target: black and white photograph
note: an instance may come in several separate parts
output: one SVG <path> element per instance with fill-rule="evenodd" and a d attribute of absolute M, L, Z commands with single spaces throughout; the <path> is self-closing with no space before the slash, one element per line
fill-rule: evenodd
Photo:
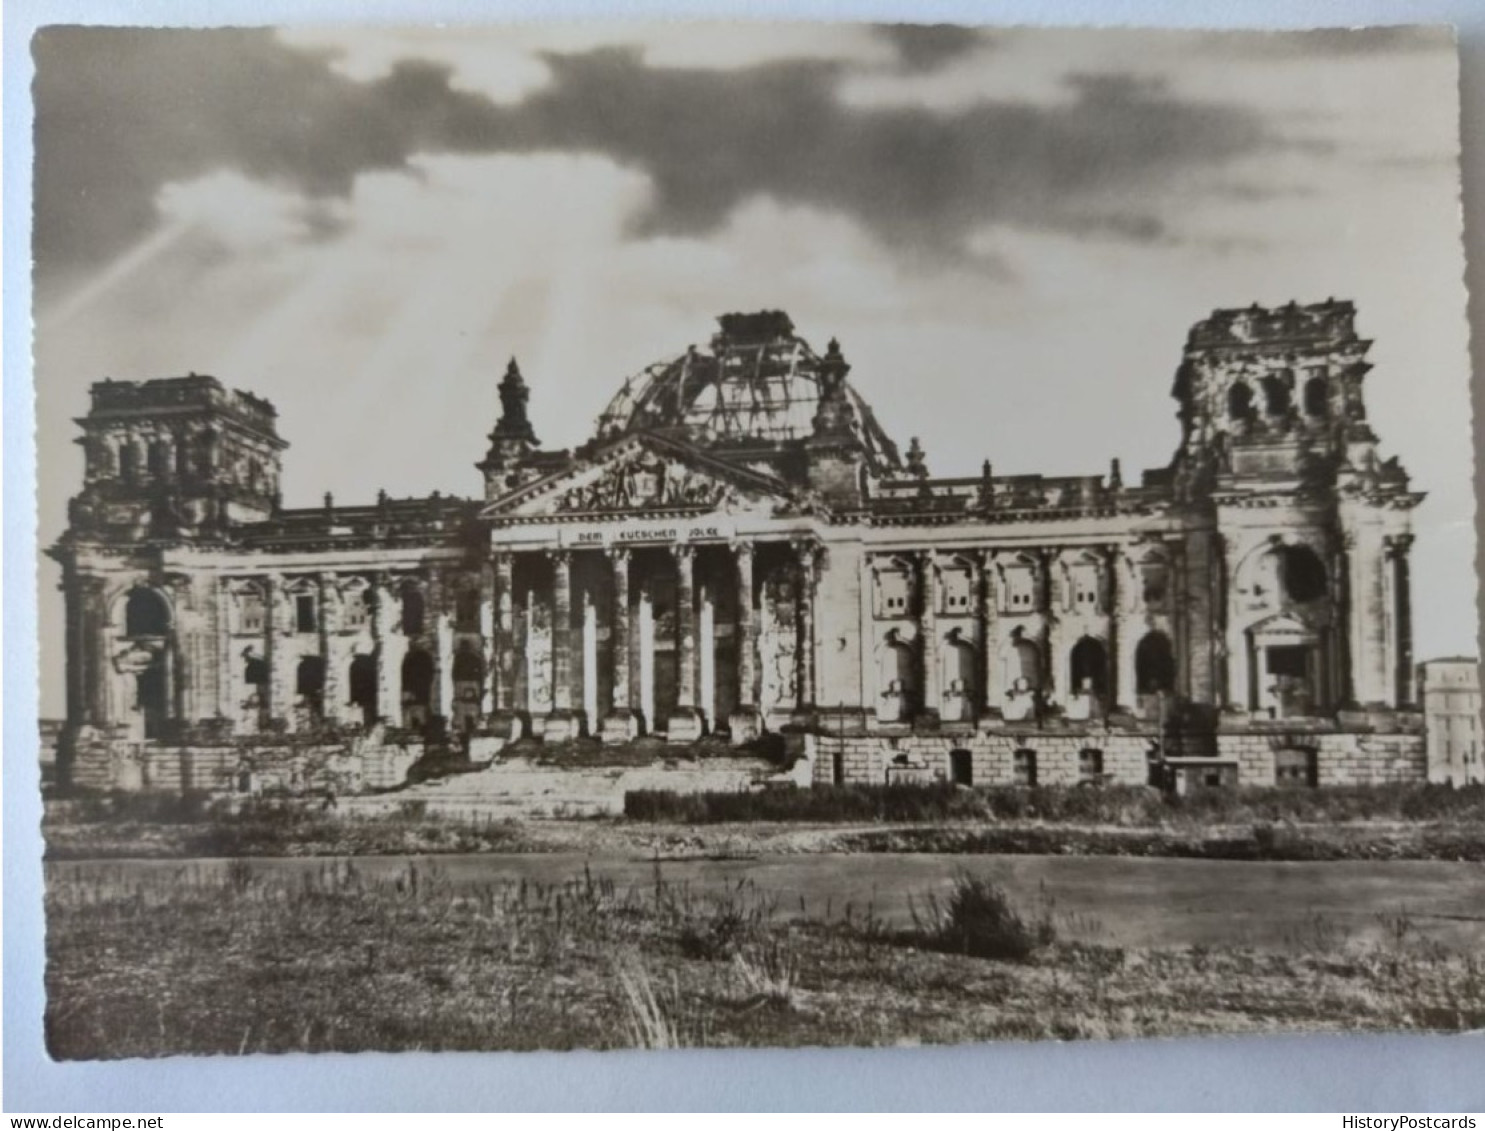
<path fill-rule="evenodd" d="M 35 34 L 33 250 L 46 1051 L 59 1062 L 285 1053 L 861 1046 L 1485 1029 L 1485 838 L 1469 352 L 1460 197 L 1459 61 L 1452 29 L 1429 26 L 1270 32 L 831 23 L 567 22 L 187 28 L 46 26 Z"/>

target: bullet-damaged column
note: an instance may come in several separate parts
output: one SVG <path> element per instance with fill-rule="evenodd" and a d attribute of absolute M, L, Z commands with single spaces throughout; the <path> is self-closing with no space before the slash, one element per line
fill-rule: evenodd
<path fill-rule="evenodd" d="M 696 706 L 696 626 L 694 576 L 694 546 L 677 546 L 672 551 L 676 567 L 677 641 L 678 668 L 677 679 L 677 704 L 668 721 L 668 740 L 672 743 L 685 743 L 694 741 L 703 735 L 703 720 Z"/>
<path fill-rule="evenodd" d="M 762 733 L 762 717 L 758 705 L 757 626 L 754 604 L 754 546 L 744 541 L 733 546 L 737 580 L 737 676 L 738 684 L 737 705 L 729 717 L 729 728 L 734 745 L 750 742 Z"/>
<path fill-rule="evenodd" d="M 491 665 L 493 679 L 492 710 L 490 724 L 492 732 L 501 738 L 516 739 L 525 733 L 523 720 L 515 708 L 516 664 L 514 597 L 514 556 L 509 551 L 496 551 L 493 555 L 493 599 L 494 615 L 492 629 L 493 661 Z"/>
<path fill-rule="evenodd" d="M 547 742 L 560 742 L 579 737 L 583 729 L 582 711 L 574 707 L 572 649 L 572 584 L 571 551 L 559 550 L 551 554 L 553 562 L 553 615 L 552 708 L 547 717 L 542 737 Z"/>
<path fill-rule="evenodd" d="M 601 738 L 606 743 L 624 743 L 637 735 L 637 718 L 633 707 L 631 670 L 632 658 L 629 572 L 630 568 L 630 551 L 623 546 L 607 550 L 612 569 L 612 623 L 611 627 L 612 705 L 602 721 Z"/>

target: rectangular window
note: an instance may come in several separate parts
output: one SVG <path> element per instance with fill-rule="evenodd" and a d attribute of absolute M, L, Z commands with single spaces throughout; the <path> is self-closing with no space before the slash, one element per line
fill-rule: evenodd
<path fill-rule="evenodd" d="M 945 569 L 941 576 L 941 607 L 939 611 L 951 614 L 962 613 L 969 610 L 971 604 L 972 574 L 966 569 Z"/>
<path fill-rule="evenodd" d="M 311 595 L 306 594 L 296 596 L 295 601 L 296 630 L 301 633 L 311 633 L 316 631 L 315 598 Z"/>
<path fill-rule="evenodd" d="M 1091 781 L 1101 779 L 1103 774 L 1103 754 L 1101 750 L 1089 748 L 1084 748 L 1079 753 L 1079 776 L 1082 781 Z"/>
<path fill-rule="evenodd" d="M 349 628 L 359 628 L 365 625 L 367 618 L 367 608 L 364 594 L 358 591 L 352 591 L 344 597 L 343 614 L 343 624 Z"/>
<path fill-rule="evenodd" d="M 894 569 L 877 574 L 878 617 L 894 618 L 906 616 L 908 612 L 909 598 L 911 594 L 911 581 L 905 573 Z"/>
<path fill-rule="evenodd" d="M 241 596 L 239 630 L 244 633 L 260 634 L 264 628 L 264 606 L 261 596 L 255 593 L 246 593 Z"/>
<path fill-rule="evenodd" d="M 1037 772 L 1036 753 L 1032 750 L 1023 748 L 1014 751 L 1014 776 L 1016 785 L 1031 787 L 1037 785 Z"/>

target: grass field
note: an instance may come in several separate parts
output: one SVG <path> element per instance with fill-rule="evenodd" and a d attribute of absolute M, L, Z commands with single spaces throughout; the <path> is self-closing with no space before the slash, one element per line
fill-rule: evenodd
<path fill-rule="evenodd" d="M 1243 860 L 1431 859 L 1485 861 L 1485 786 L 1460 789 L 1429 785 L 1285 790 L 1265 789 L 1205 790 L 1180 798 L 1142 787 L 969 789 L 947 785 L 847 787 L 694 794 L 637 792 L 627 795 L 626 817 L 533 821 L 443 816 L 426 811 L 426 801 L 408 799 L 382 815 L 341 816 L 312 799 L 257 799 L 233 806 L 198 795 L 103 795 L 48 801 L 42 826 L 49 858 L 400 855 L 580 850 L 599 855 L 720 855 L 776 851 L 1111 855 Z"/>
<path fill-rule="evenodd" d="M 991 888 L 965 877 L 946 895 L 916 902 L 908 924 L 883 922 L 868 909 L 829 918 L 784 914 L 777 900 L 745 880 L 706 894 L 659 878 L 627 888 L 588 873 L 561 884 L 453 884 L 436 866 L 410 864 L 372 877 L 350 864 L 328 862 L 290 877 L 240 859 L 195 883 L 97 883 L 63 873 L 48 886 L 47 1047 L 60 1059 L 272 1051 L 884 1044 L 1327 1029 L 1470 1029 L 1485 1026 L 1485 963 L 1417 936 L 1405 914 L 1389 918 L 1381 941 L 1344 946 L 1317 920 L 1312 941 L 1292 954 L 1200 947 L 1135 949 L 1088 941 L 1098 933 L 1044 899 L 1009 905 Z M 984 937 L 1020 939 L 1007 958 L 974 957 Z"/>
<path fill-rule="evenodd" d="M 810 789 L 682 794 L 664 791 L 633 791 L 625 796 L 625 816 L 631 820 L 691 824 L 751 821 L 856 822 L 1035 821 L 1050 824 L 1104 825 L 1125 828 L 1187 828 L 1198 825 L 1291 822 L 1331 824 L 1360 821 L 1436 821 L 1485 822 L 1485 786 L 1453 787 L 1426 783 L 1291 789 L 1266 787 L 1208 788 L 1178 796 L 1142 786 L 1066 787 L 1061 786 L 968 788 L 947 783 L 927 784 L 816 786 Z"/>

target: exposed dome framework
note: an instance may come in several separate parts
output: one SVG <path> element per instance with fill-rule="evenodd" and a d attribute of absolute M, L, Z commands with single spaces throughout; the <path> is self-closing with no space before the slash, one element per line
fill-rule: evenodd
<path fill-rule="evenodd" d="M 784 447 L 810 438 L 821 394 L 820 357 L 794 330 L 791 320 L 781 311 L 728 315 L 719 318 L 721 328 L 706 351 L 693 347 L 677 357 L 650 365 L 626 381 L 598 419 L 597 438 L 604 441 L 637 430 L 681 430 L 690 442 L 707 447 Z M 856 428 L 872 466 L 878 470 L 897 470 L 901 465 L 897 447 L 881 428 L 867 403 L 847 384 L 844 391 L 854 413 Z"/>

